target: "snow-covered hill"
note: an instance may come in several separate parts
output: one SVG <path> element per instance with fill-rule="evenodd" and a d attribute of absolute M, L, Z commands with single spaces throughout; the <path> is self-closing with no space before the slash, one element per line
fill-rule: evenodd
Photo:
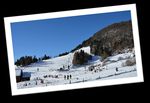
<path fill-rule="evenodd" d="M 94 54 L 91 61 L 90 61 L 86 64 L 78 67 L 74 67 L 72 64 L 73 56 L 75 52 L 77 51 L 83 50 L 88 53 L 91 54 L 90 51 L 90 47 L 88 46 L 89 47 L 84 47 L 76 51 L 72 53 L 67 54 L 67 55 L 50 59 L 42 61 L 42 62 L 35 63 L 25 67 L 15 67 L 18 69 L 22 69 L 24 74 L 26 72 L 32 73 L 29 81 L 25 81 L 19 82 L 17 84 L 18 88 L 26 88 L 40 86 L 56 85 L 61 84 L 68 84 L 82 82 L 96 80 L 111 79 L 115 78 L 130 77 L 135 76 L 137 75 L 136 70 L 136 65 L 130 66 L 122 66 L 122 65 L 127 59 L 132 58 L 133 52 L 131 52 L 120 54 L 114 56 L 108 57 L 107 61 L 104 62 L 106 63 L 101 62 L 101 57 L 99 56 L 94 56 Z M 64 70 L 60 70 L 60 68 L 64 68 L 62 67 L 66 68 Z M 91 70 L 90 70 L 88 69 L 92 67 L 95 69 Z M 103 63 L 103 67 L 102 65 Z M 117 71 L 116 69 L 117 67 Z"/>

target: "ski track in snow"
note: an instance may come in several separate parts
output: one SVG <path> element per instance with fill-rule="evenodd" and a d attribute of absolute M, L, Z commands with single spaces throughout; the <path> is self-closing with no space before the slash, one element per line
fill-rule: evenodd
<path fill-rule="evenodd" d="M 125 59 L 127 58 L 133 54 L 134 53 L 130 53 L 118 54 L 119 55 L 109 57 L 110 63 L 106 64 L 104 69 L 95 71 L 90 71 L 89 72 L 88 67 L 92 65 L 96 65 L 100 63 L 100 57 L 98 56 L 94 56 L 92 60 L 88 62 L 88 64 L 77 67 L 73 67 L 72 65 L 72 61 L 74 53 L 70 53 L 67 55 L 63 56 L 54 58 L 37 63 L 35 63 L 25 67 L 14 67 L 17 69 L 22 69 L 24 73 L 25 72 L 30 72 L 31 74 L 31 76 L 30 81 L 26 81 L 18 82 L 17 85 L 18 88 L 27 88 L 43 86 L 49 86 L 65 84 L 77 83 L 81 82 L 97 80 L 113 79 L 129 77 L 133 77 L 137 76 L 136 67 L 136 65 L 123 67 L 120 65 L 127 60 Z M 65 66 L 66 69 L 69 64 L 71 66 L 69 71 L 59 71 L 57 70 L 64 66 Z M 83 50 L 88 53 L 90 54 L 90 47 L 84 47 L 76 51 L 78 51 Z M 66 75 L 67 77 L 67 75 L 72 76 L 68 79 L 63 77 Z M 120 57 L 124 58 L 123 59 L 118 61 L 119 56 Z M 116 71 L 116 67 L 118 67 L 118 71 Z M 37 68 L 39 69 L 37 72 Z"/>

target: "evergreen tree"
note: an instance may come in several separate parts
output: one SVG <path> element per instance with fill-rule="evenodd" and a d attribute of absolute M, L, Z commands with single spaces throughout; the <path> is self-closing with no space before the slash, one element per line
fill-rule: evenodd
<path fill-rule="evenodd" d="M 41 61 L 43 59 L 39 58 L 38 57 L 38 61 Z"/>
<path fill-rule="evenodd" d="M 38 60 L 35 55 L 33 58 L 33 63 L 37 62 Z"/>
<path fill-rule="evenodd" d="M 42 59 L 43 60 L 51 59 L 50 58 L 50 56 L 48 56 L 45 54 Z"/>
<path fill-rule="evenodd" d="M 69 54 L 69 52 L 67 52 L 59 54 L 59 56 L 63 56 Z"/>
<path fill-rule="evenodd" d="M 83 65 L 83 64 L 88 62 L 88 60 L 92 59 L 92 56 L 87 53 L 86 53 L 82 50 L 79 52 L 75 52 L 73 59 L 72 63 L 73 61 L 73 65 Z"/>

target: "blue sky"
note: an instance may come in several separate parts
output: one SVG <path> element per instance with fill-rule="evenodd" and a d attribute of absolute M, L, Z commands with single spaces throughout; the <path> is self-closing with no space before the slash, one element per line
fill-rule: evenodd
<path fill-rule="evenodd" d="M 12 37 L 14 53 L 15 60 L 20 58 L 22 56 L 28 55 L 40 57 L 46 54 L 52 57 L 64 52 L 69 51 L 76 47 L 77 45 L 82 43 L 82 42 L 90 37 L 96 32 L 109 25 L 113 23 L 130 20 L 131 16 L 130 11 L 124 11 L 120 12 L 104 13 L 91 15 L 77 16 L 60 18 L 50 19 L 40 20 L 21 22 L 11 23 Z"/>

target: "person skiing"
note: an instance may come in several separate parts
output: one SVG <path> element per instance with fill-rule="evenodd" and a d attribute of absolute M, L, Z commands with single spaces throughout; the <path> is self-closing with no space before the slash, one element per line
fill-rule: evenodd
<path fill-rule="evenodd" d="M 68 65 L 68 71 L 70 69 L 70 65 Z"/>
<path fill-rule="evenodd" d="M 39 68 L 37 68 L 37 71 L 39 71 Z"/>
<path fill-rule="evenodd" d="M 64 75 L 64 79 L 66 79 L 66 75 Z"/>
<path fill-rule="evenodd" d="M 116 71 L 118 71 L 118 67 L 116 67 Z"/>
<path fill-rule="evenodd" d="M 70 75 L 70 80 L 72 77 L 72 75 Z"/>
<path fill-rule="evenodd" d="M 69 79 L 69 75 L 67 75 L 67 81 Z"/>

